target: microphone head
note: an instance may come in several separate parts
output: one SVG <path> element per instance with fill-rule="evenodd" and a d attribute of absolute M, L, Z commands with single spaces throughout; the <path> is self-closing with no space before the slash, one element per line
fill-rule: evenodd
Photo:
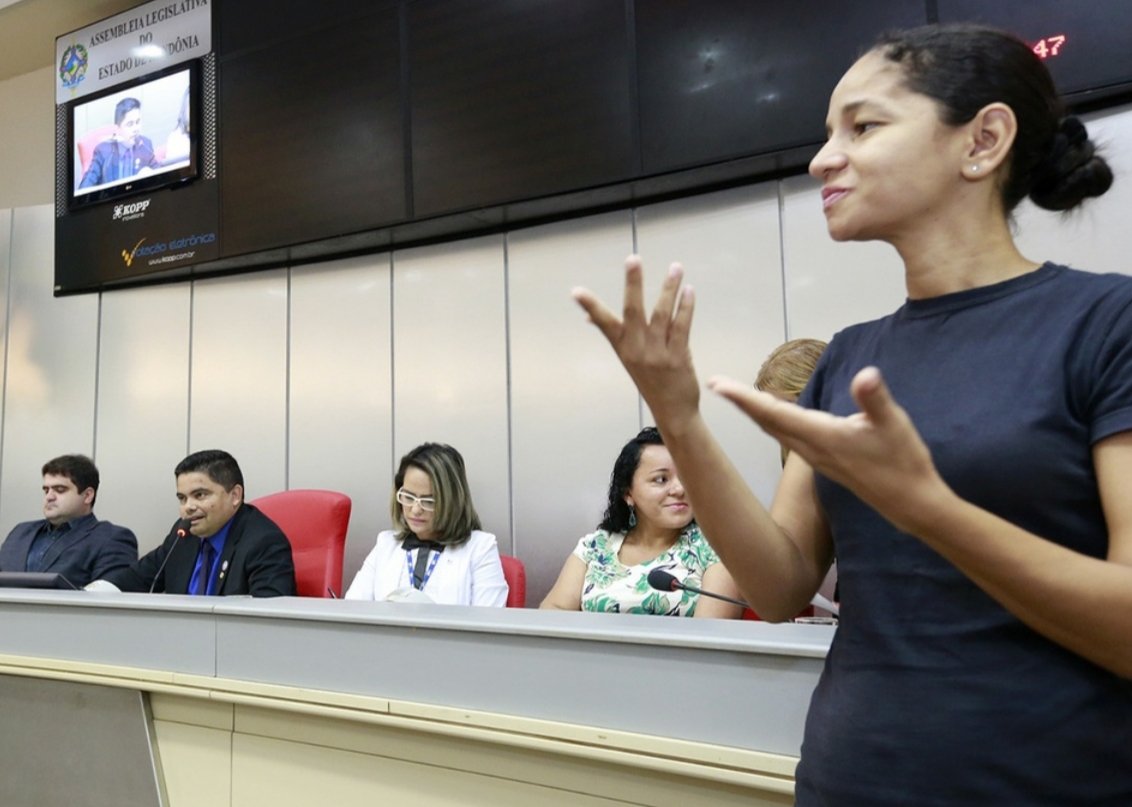
<path fill-rule="evenodd" d="M 186 537 L 189 533 L 192 523 L 190 519 L 185 518 L 179 520 L 174 527 L 174 531 L 177 538 L 180 539 Z"/>
<path fill-rule="evenodd" d="M 672 574 L 662 569 L 658 568 L 650 571 L 647 577 L 647 582 L 652 588 L 663 591 L 676 591 L 680 586 L 679 581 Z"/>

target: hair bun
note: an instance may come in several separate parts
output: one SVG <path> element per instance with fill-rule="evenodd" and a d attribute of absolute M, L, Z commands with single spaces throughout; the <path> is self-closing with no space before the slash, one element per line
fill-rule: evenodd
<path fill-rule="evenodd" d="M 1088 136 L 1085 126 L 1076 116 L 1071 115 L 1063 118 L 1060 122 L 1048 155 L 1039 167 L 1039 171 L 1046 174 L 1057 174 L 1071 153 L 1088 140 Z"/>
<path fill-rule="evenodd" d="M 1096 155 L 1096 148 L 1090 140 L 1085 126 L 1077 116 L 1069 115 L 1061 119 L 1046 156 L 1034 169 L 1034 183 L 1029 197 L 1039 206 L 1051 210 L 1068 210 L 1080 203 L 1084 198 L 1099 196 L 1108 190 L 1112 183 L 1112 172 L 1105 160 Z"/>

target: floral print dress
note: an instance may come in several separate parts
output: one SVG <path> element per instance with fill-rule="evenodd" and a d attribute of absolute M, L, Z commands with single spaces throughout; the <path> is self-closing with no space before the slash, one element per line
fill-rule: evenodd
<path fill-rule="evenodd" d="M 683 583 L 702 589 L 703 574 L 708 567 L 719 562 L 719 558 L 695 524 L 691 524 L 683 531 L 675 544 L 652 560 L 635 566 L 624 566 L 617 556 L 625 538 L 624 534 L 599 530 L 582 538 L 573 552 L 587 566 L 581 598 L 582 610 L 588 611 L 679 616 L 693 616 L 699 595 L 683 590 L 668 592 L 653 589 L 646 580 L 650 572 L 659 567 Z"/>

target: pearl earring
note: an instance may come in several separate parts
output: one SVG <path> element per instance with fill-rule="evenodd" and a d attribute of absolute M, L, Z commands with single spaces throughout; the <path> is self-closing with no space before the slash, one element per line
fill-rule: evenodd
<path fill-rule="evenodd" d="M 975 173 L 976 173 L 980 170 L 980 166 L 978 165 L 972 165 L 971 167 L 971 171 Z"/>

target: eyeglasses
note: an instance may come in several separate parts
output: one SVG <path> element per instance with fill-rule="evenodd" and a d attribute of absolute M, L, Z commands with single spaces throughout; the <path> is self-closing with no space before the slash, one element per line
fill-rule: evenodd
<path fill-rule="evenodd" d="M 436 501 L 434 497 L 418 497 L 402 488 L 396 492 L 396 501 L 406 508 L 410 508 L 415 505 L 419 505 L 423 511 L 430 512 L 435 511 Z"/>

